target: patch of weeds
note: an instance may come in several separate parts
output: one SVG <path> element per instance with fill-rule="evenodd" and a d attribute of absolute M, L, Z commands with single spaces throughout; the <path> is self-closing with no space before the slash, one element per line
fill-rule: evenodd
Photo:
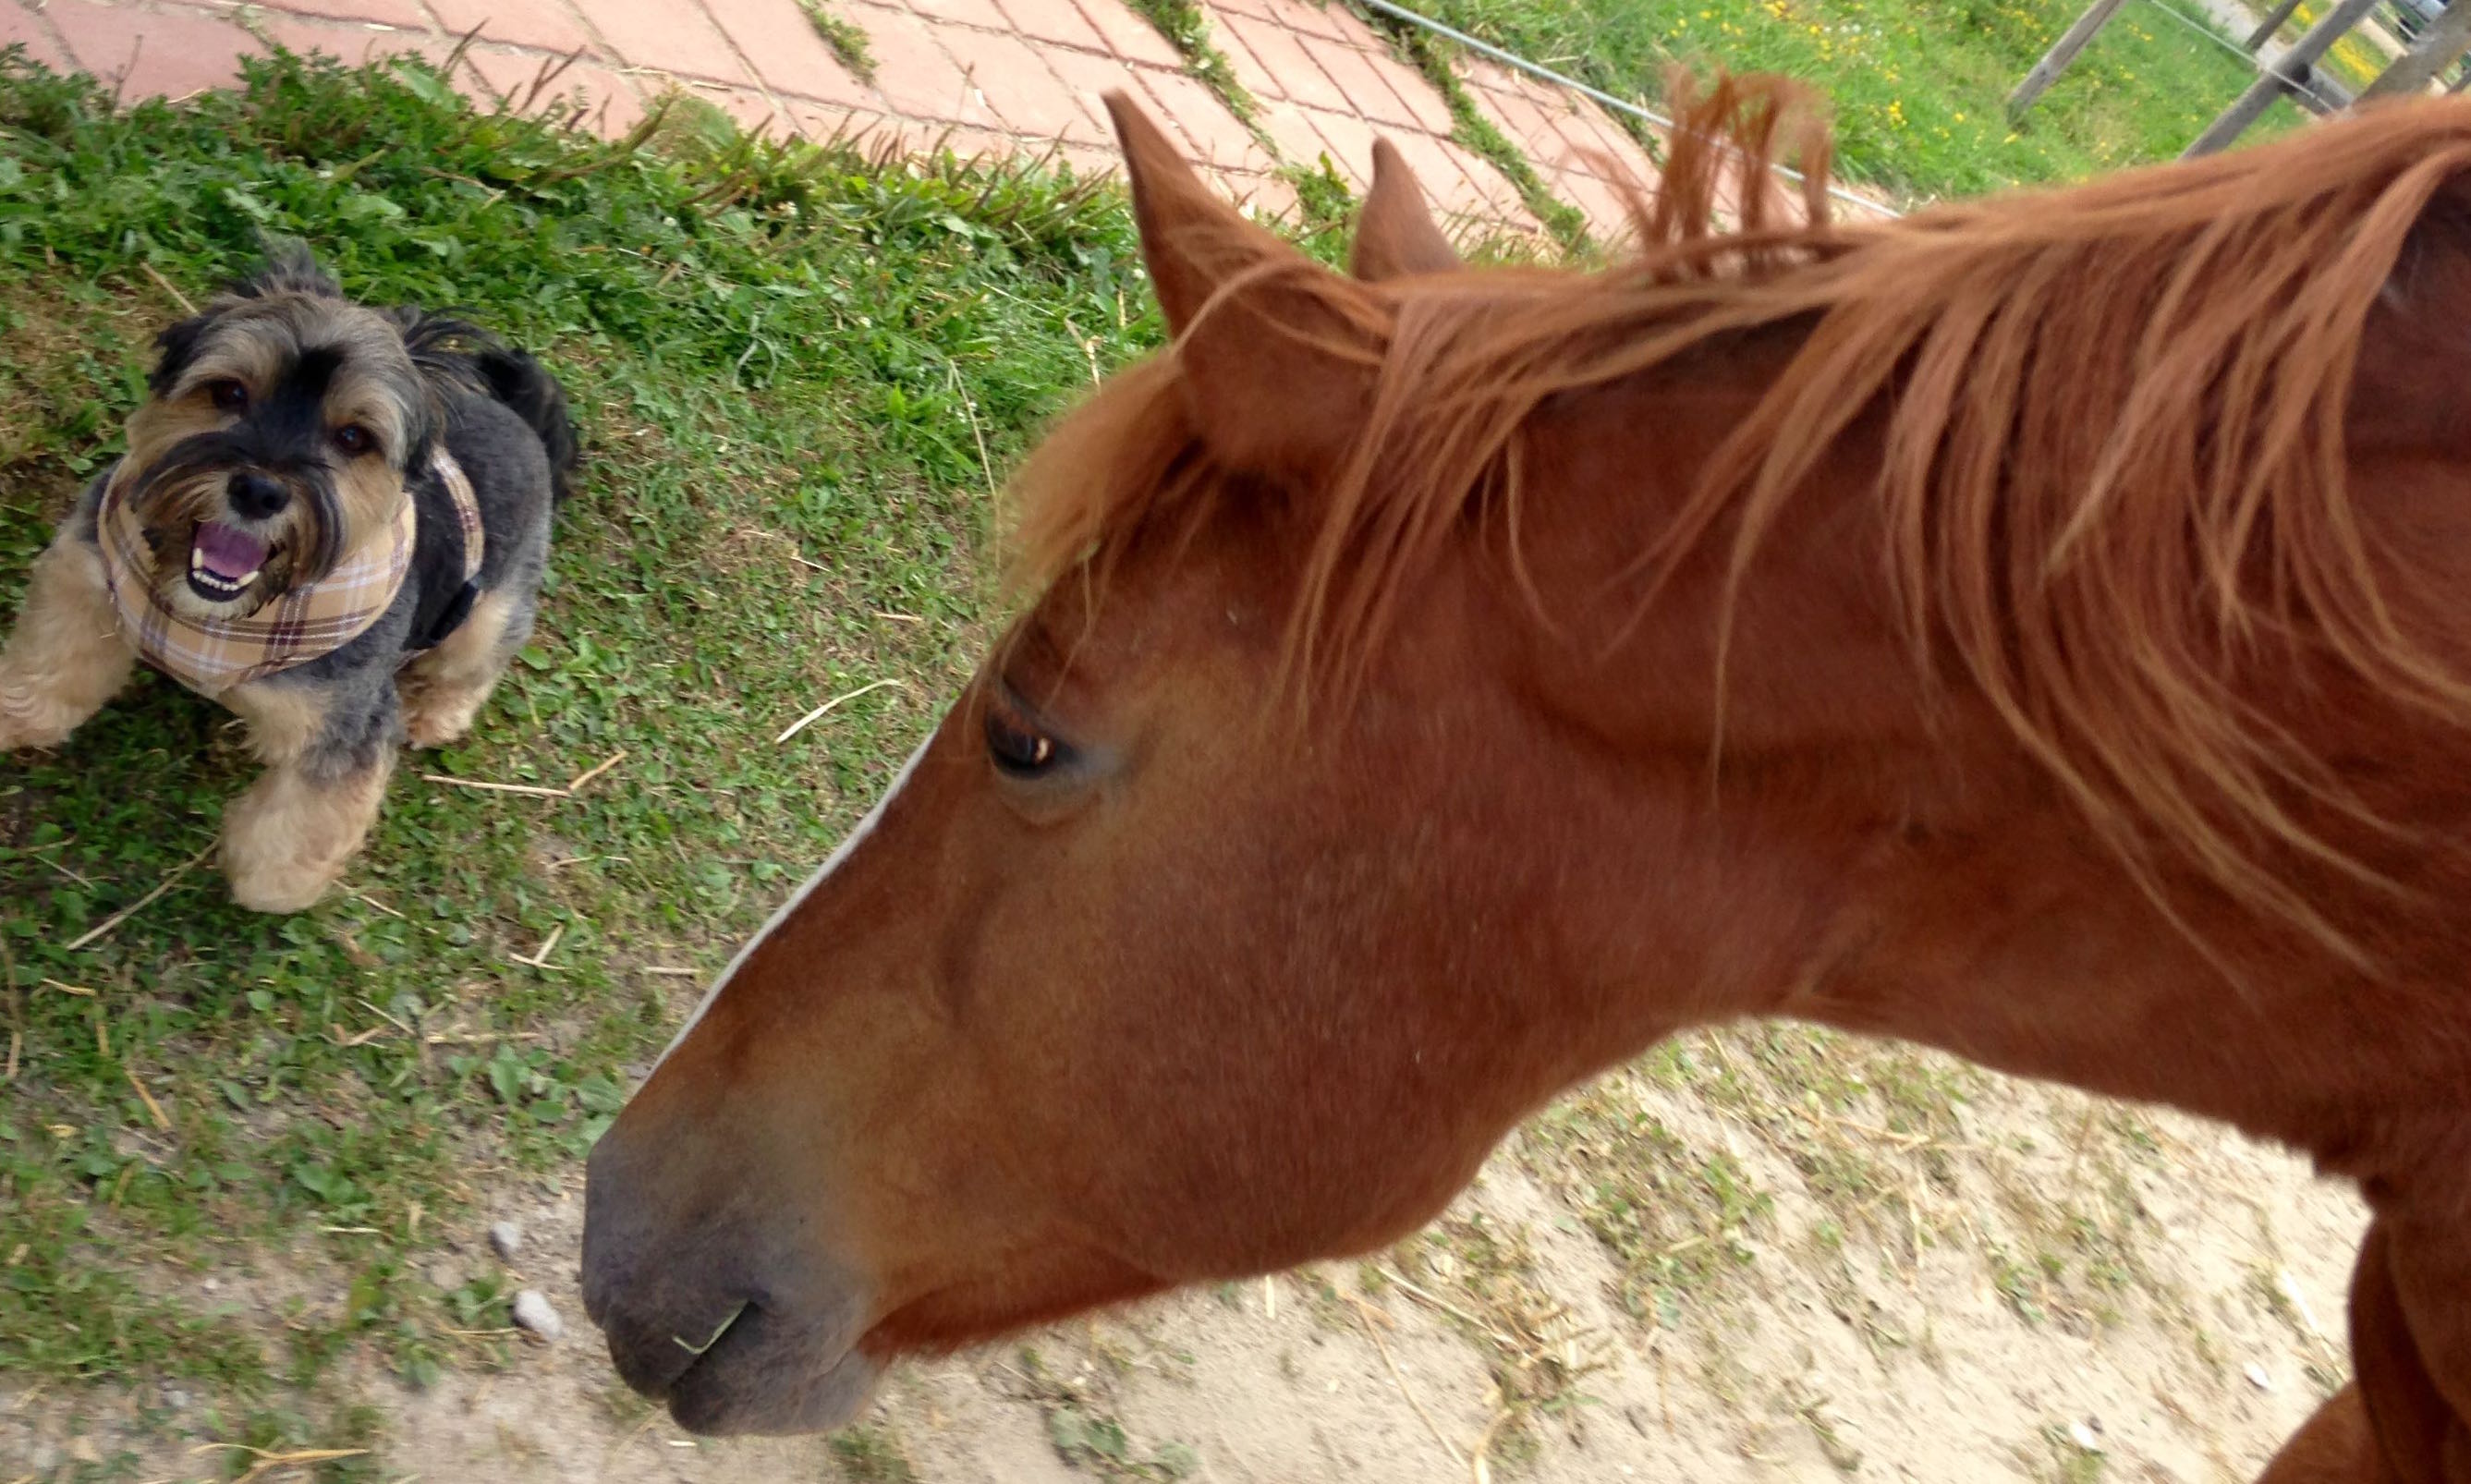
<path fill-rule="evenodd" d="M 1845 1440 L 1828 1411 L 1827 1398 L 1801 1394 L 1798 1388 L 1791 1388 L 1786 1399 L 1787 1404 L 1808 1430 L 1831 1467 L 1844 1474 L 1860 1472 L 1863 1461 L 1861 1452 Z"/>
<path fill-rule="evenodd" d="M 2031 1274 L 2000 1279 L 2002 1290 L 2030 1289 L 2033 1305 L 2041 1316 L 2081 1336 L 2120 1321 L 2122 1301 L 2142 1288 L 2157 1303 L 2168 1298 L 2167 1286 L 2146 1264 L 2135 1243 L 2139 1228 L 2152 1222 L 2123 1172 L 2096 1164 L 2092 1171 L 2103 1178 L 2087 1207 L 2078 1204 L 2084 1139 L 2081 1131 L 2067 1175 L 2059 1180 L 2016 1168 L 2011 1160 L 1995 1152 L 1985 1158 L 2000 1206 L 2012 1221 L 2017 1238 L 2031 1251 Z"/>
<path fill-rule="evenodd" d="M 2049 1312 L 2040 1298 L 2046 1287 L 2036 1267 L 2021 1263 L 2004 1250 L 1992 1246 L 1985 1251 L 1985 1260 L 1991 1269 L 1994 1286 L 2014 1312 L 2032 1326 L 2040 1327 L 2049 1321 Z"/>
<path fill-rule="evenodd" d="M 258 1409 L 246 1417 L 236 1436 L 225 1443 L 223 1467 L 230 1478 L 255 1478 L 285 1474 L 316 1480 L 319 1484 L 361 1484 L 384 1477 L 373 1449 L 384 1429 L 384 1415 L 372 1406 L 355 1404 L 339 1408 L 322 1421 L 315 1421 L 293 1409 L 278 1407 Z"/>
<path fill-rule="evenodd" d="M 820 0 L 800 0 L 801 8 L 810 23 L 835 57 L 853 75 L 869 83 L 875 82 L 875 67 L 867 33 L 857 24 L 833 13 Z"/>
<path fill-rule="evenodd" d="M 1408 1296 L 1431 1307 L 1485 1357 L 1494 1387 L 1499 1417 L 1490 1435 L 1490 1457 L 1505 1466 L 1528 1463 L 1541 1453 L 1540 1423 L 1581 1405 L 1580 1380 L 1602 1366 L 1601 1336 L 1589 1333 L 1541 1286 L 1525 1235 L 1477 1215 L 1448 1217 L 1395 1250 L 1393 1257 L 1410 1287 Z M 1373 1270 L 1387 1286 L 1392 1275 L 1375 1264 Z"/>
<path fill-rule="evenodd" d="M 1638 1094 L 1628 1080 L 1617 1076 L 1566 1100 L 1529 1124 L 1525 1134 L 1531 1170 L 1578 1207 L 1585 1225 L 1622 1265 L 1621 1301 L 1633 1315 L 1667 1323 L 1677 1321 L 1685 1299 L 1711 1296 L 1753 1259 L 1748 1237 L 1766 1221 L 1773 1204 L 1729 1153 L 1696 1149 L 1638 1103 Z"/>
<path fill-rule="evenodd" d="M 1068 1380 L 1048 1368 L 1035 1350 L 1025 1347 L 1018 1353 L 1018 1373 L 1025 1384 L 1023 1399 L 1036 1403 L 1045 1419 L 1050 1443 L 1065 1461 L 1103 1479 L 1140 1484 L 1172 1484 L 1200 1472 L 1200 1459 L 1192 1446 L 1170 1440 L 1149 1445 L 1133 1437 L 1114 1416 L 1104 1398 L 1090 1388 Z"/>
<path fill-rule="evenodd" d="M 1302 218 L 1307 229 L 1344 230 L 1353 220 L 1357 205 L 1349 184 L 1325 153 L 1309 165 L 1291 164 L 1281 173 L 1296 190 Z"/>
<path fill-rule="evenodd" d="M 1128 0 L 1129 5 L 1156 28 L 1185 59 L 1187 71 L 1212 89 L 1240 122 L 1253 126 L 1259 106 L 1236 78 L 1232 65 L 1211 39 L 1207 14 L 1194 0 Z"/>
<path fill-rule="evenodd" d="M 862 1423 L 842 1428 L 831 1436 L 829 1447 L 843 1478 L 851 1484 L 915 1484 L 917 1474 L 896 1431 L 889 1423 Z"/>
<path fill-rule="evenodd" d="M 2036 1459 L 2029 1449 L 2018 1449 L 2019 1459 L 2034 1478 L 2049 1484 L 2097 1484 L 2105 1475 L 2107 1462 L 2102 1452 L 2080 1445 L 2065 1426 L 2047 1425 L 2041 1428 L 2041 1440 L 2046 1450 L 2043 1456 Z"/>

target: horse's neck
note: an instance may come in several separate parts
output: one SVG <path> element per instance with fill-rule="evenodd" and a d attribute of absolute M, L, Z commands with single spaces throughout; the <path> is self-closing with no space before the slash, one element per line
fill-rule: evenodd
<path fill-rule="evenodd" d="M 1575 802 L 1558 828 L 1585 843 L 1590 885 L 1568 896 L 1590 979 L 1629 998 L 1624 1035 L 1640 1040 L 1690 1023 L 1775 1013 L 1932 1044 L 2000 1069 L 2187 1108 L 2335 1156 L 2359 1137 L 2345 1111 L 2373 1104 L 2422 984 L 2372 985 L 2287 933 L 2268 932 L 2200 892 L 2167 915 L 2132 880 L 2049 775 L 1955 675 L 1934 701 L 1889 601 L 1868 482 L 1874 477 L 1875 431 L 1856 428 L 1842 459 L 1802 491 L 1740 583 L 1727 660 L 1717 752 L 1716 617 L 1726 600 L 1728 544 L 1713 540 L 1642 613 L 1626 604 L 1617 579 L 1743 399 L 1710 393 L 1640 404 L 1592 446 L 1549 450 L 1530 489 L 1518 568 L 1497 562 L 1493 628 L 1518 635 L 1504 665 L 1557 736 L 1584 738 L 1583 752 L 1535 748 Z M 2417 1077 L 2466 1076 L 2461 1041 L 2415 1041 L 2403 1054 Z M 2404 791 L 2441 813 L 2458 809 L 2414 782 Z M 2417 488 L 2399 471 L 2385 472 L 2385 486 Z"/>

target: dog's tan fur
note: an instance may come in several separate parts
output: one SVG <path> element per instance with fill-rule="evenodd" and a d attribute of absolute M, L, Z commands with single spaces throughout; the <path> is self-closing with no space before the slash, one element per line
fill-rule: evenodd
<path fill-rule="evenodd" d="M 118 629 L 98 552 L 65 530 L 35 561 L 20 617 L 0 653 L 0 751 L 56 745 L 115 695 L 129 680 L 136 657 Z"/>
<path fill-rule="evenodd" d="M 332 779 L 318 779 L 293 762 L 273 765 L 245 792 L 225 807 L 219 859 L 238 905 L 266 912 L 295 912 L 316 904 L 359 851 L 378 813 L 394 764 L 392 750 L 381 750 L 368 767 Z"/>
<path fill-rule="evenodd" d="M 414 746 L 439 746 L 463 736 L 506 671 L 517 644 L 508 627 L 516 606 L 505 595 L 493 593 L 481 597 L 462 624 L 440 645 L 410 665 L 398 681 L 408 736 Z"/>
<path fill-rule="evenodd" d="M 296 763 L 327 722 L 329 708 L 321 692 L 256 680 L 225 691 L 218 699 L 247 722 L 249 747 L 260 762 L 271 767 Z"/>

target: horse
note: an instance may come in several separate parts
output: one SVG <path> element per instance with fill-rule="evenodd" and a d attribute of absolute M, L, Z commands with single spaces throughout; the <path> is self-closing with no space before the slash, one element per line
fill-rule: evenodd
<path fill-rule="evenodd" d="M 1775 1016 L 1932 1045 L 1991 1068 L 2194 1112 L 2296 1149 L 2363 1190 L 2371 1214 L 2349 1301 L 2354 1375 L 2267 1467 L 2271 1484 L 2471 1480 L 2471 99 L 2378 106 L 2240 152 L 1853 225 L 1775 204 L 1766 167 L 1824 138 L 1781 84 L 1733 78 L 1690 100 L 1626 261 L 1597 270 L 1464 267 L 1393 200 L 1368 215 L 1353 275 L 1328 270 L 1212 197 L 1138 107 L 1112 98 L 1147 272 L 1172 338 L 1062 417 L 1017 473 L 1016 619 L 865 819 L 731 964 L 589 1156 L 583 1291 L 621 1377 L 699 1433 L 816 1431 L 853 1416 L 886 1363 L 1172 1288 L 1379 1248 L 1432 1218 L 1512 1127 L 1559 1092 L 1685 1027 Z"/>

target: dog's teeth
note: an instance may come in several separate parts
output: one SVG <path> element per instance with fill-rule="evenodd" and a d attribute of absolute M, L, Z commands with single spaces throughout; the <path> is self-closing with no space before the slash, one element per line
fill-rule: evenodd
<path fill-rule="evenodd" d="M 190 568 L 192 572 L 199 572 L 203 570 L 205 563 L 201 551 L 193 548 L 190 562 Z"/>
<path fill-rule="evenodd" d="M 248 573 L 234 581 L 232 585 L 236 588 L 245 588 L 256 580 L 262 569 L 251 569 Z"/>

